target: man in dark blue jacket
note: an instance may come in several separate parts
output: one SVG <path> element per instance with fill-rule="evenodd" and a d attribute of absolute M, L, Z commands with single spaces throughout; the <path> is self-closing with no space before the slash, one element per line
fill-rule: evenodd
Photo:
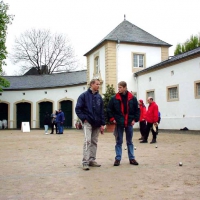
<path fill-rule="evenodd" d="M 140 111 L 138 107 L 138 102 L 136 98 L 128 91 L 127 90 L 127 85 L 125 81 L 122 81 L 118 83 L 118 93 L 112 97 L 108 105 L 107 111 L 108 113 L 108 117 L 110 121 L 116 124 L 115 132 L 116 142 L 115 148 L 116 154 L 114 165 L 115 166 L 119 166 L 121 161 L 122 153 L 123 133 L 125 129 L 126 136 L 126 139 L 128 154 L 130 164 L 134 165 L 138 165 L 138 163 L 135 159 L 134 152 L 134 146 L 132 141 L 133 133 L 133 125 L 137 122 L 138 122 L 140 114 Z"/>
<path fill-rule="evenodd" d="M 63 128 L 64 130 L 63 125 L 65 118 L 64 114 L 60 108 L 58 111 L 58 114 L 56 118 L 56 122 L 58 127 L 58 134 L 63 134 Z"/>
<path fill-rule="evenodd" d="M 89 166 L 98 167 L 102 166 L 95 161 L 96 159 L 97 144 L 98 140 L 99 132 L 103 133 L 105 122 L 104 116 L 103 101 L 101 96 L 98 92 L 100 84 L 100 81 L 97 79 L 92 79 L 90 83 L 90 88 L 85 92 L 80 95 L 77 101 L 75 111 L 77 115 L 82 122 L 83 123 L 84 137 L 85 137 L 84 141 L 83 150 L 83 158 L 82 162 L 84 171 L 85 170 L 89 170 Z"/>

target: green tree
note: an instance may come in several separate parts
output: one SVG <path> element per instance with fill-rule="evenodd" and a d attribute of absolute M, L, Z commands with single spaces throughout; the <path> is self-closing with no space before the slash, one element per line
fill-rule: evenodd
<path fill-rule="evenodd" d="M 4 72 L 3 71 L 2 66 L 6 65 L 5 61 L 7 54 L 6 47 L 5 42 L 6 44 L 6 40 L 8 24 L 10 24 L 13 19 L 13 15 L 9 15 L 7 14 L 9 7 L 9 6 L 2 1 L 0 1 L 0 91 L 2 91 L 2 87 L 9 87 L 9 82 L 4 78 L 2 76 Z"/>
<path fill-rule="evenodd" d="M 176 55 L 189 51 L 198 47 L 200 47 L 200 34 L 199 36 L 197 35 L 193 36 L 192 34 L 189 40 L 188 38 L 185 43 L 182 44 L 178 43 L 174 52 L 174 55 Z"/>
<path fill-rule="evenodd" d="M 106 92 L 103 97 L 104 109 L 105 122 L 106 124 L 110 124 L 110 123 L 107 116 L 107 107 L 112 96 L 113 96 L 117 93 L 115 93 L 115 89 L 114 89 L 113 85 L 109 85 L 109 83 L 106 87 Z"/>

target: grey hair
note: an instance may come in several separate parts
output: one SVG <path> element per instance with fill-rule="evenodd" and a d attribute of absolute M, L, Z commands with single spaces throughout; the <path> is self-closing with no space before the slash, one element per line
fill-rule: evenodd
<path fill-rule="evenodd" d="M 100 80 L 96 78 L 97 79 L 93 79 L 91 80 L 89 85 L 91 86 L 93 84 L 97 81 L 101 82 L 100 81 Z"/>

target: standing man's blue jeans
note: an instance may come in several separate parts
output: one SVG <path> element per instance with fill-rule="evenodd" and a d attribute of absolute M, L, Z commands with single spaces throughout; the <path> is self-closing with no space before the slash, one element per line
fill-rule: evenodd
<path fill-rule="evenodd" d="M 62 134 L 63 132 L 63 123 L 59 122 L 57 122 L 57 123 L 59 134 Z"/>
<path fill-rule="evenodd" d="M 135 159 L 134 152 L 134 146 L 132 141 L 133 133 L 133 127 L 134 126 L 130 125 L 126 127 L 120 126 L 117 125 L 117 130 L 116 143 L 115 147 L 116 155 L 115 159 L 117 160 L 121 160 L 122 152 L 123 135 L 124 129 L 126 134 L 126 139 L 128 154 L 129 160 L 134 159 Z"/>

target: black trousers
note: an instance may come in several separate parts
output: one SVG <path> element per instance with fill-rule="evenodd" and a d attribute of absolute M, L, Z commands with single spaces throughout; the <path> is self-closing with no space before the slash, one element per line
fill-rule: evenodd
<path fill-rule="evenodd" d="M 52 123 L 51 124 L 51 133 L 54 133 L 54 125 L 56 129 L 56 134 L 58 131 L 57 124 L 58 123 L 54 122 Z"/>
<path fill-rule="evenodd" d="M 153 139 L 156 139 L 157 137 L 157 131 L 156 133 L 153 129 L 153 123 L 151 123 L 147 122 L 145 133 L 144 140 L 148 140 L 149 135 L 150 131 L 151 130 L 153 137 Z"/>
<path fill-rule="evenodd" d="M 146 121 L 144 120 L 145 121 L 140 121 L 139 123 L 141 136 L 144 137 L 145 135 L 146 125 Z"/>

